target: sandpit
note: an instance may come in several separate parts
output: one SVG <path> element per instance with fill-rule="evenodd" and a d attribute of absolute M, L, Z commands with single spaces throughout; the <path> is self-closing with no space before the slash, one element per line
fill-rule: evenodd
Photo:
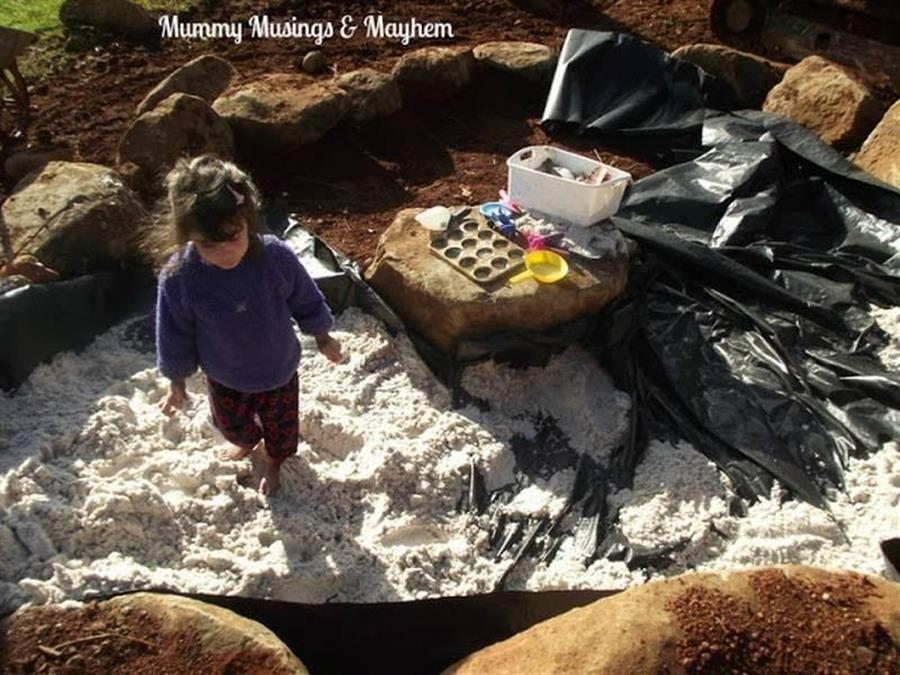
<path fill-rule="evenodd" d="M 489 518 L 457 510 L 472 457 L 484 473 L 487 490 L 515 484 L 516 496 L 504 507 L 511 518 L 555 513 L 563 507 L 575 474 L 571 468 L 529 483 L 516 468 L 510 440 L 535 435 L 541 419 L 553 418 L 573 449 L 603 461 L 625 433 L 629 400 L 587 354 L 574 346 L 553 359 L 545 369 L 516 369 L 488 362 L 466 370 L 462 386 L 490 406 L 452 409 L 449 392 L 429 372 L 405 337 L 391 337 L 373 317 L 350 309 L 338 318 L 336 331 L 351 359 L 336 367 L 317 354 L 310 338 L 302 337 L 300 454 L 285 464 L 282 494 L 266 500 L 252 488 L 251 463 L 219 460 L 226 443 L 209 427 L 202 378 L 192 379 L 187 413 L 168 420 L 157 410 L 167 384 L 155 371 L 146 318 L 126 322 L 101 335 L 80 354 L 67 353 L 38 368 L 15 394 L 0 397 L 0 613 L 27 602 L 56 602 L 139 588 L 246 595 L 316 603 L 331 601 L 368 602 L 480 593 L 492 590 L 510 565 L 509 553 L 496 560 L 489 543 Z M 726 481 L 709 461 L 684 442 L 676 445 L 653 440 L 630 489 L 610 496 L 611 506 L 621 506 L 621 526 L 637 552 L 676 548 L 666 569 L 629 569 L 624 561 L 598 560 L 586 567 L 569 537 L 548 564 L 526 559 L 507 580 L 510 589 L 621 588 L 692 569 L 717 570 L 772 563 L 812 564 L 886 576 L 891 573 L 877 543 L 900 533 L 900 447 L 890 442 L 870 458 L 850 460 L 846 492 L 832 495 L 832 515 L 795 501 L 784 501 L 780 488 L 742 517 L 731 515 Z M 897 310 L 875 312 L 887 330 L 900 335 Z"/>

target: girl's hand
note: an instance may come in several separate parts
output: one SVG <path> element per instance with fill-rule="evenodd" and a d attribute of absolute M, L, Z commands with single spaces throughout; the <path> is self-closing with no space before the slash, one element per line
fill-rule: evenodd
<path fill-rule="evenodd" d="M 169 416 L 173 415 L 178 410 L 183 410 L 188 400 L 185 384 L 183 381 L 171 383 L 168 395 L 161 405 L 161 410 L 164 415 Z"/>
<path fill-rule="evenodd" d="M 344 359 L 340 342 L 326 333 L 315 338 L 319 352 L 334 363 L 341 363 Z"/>

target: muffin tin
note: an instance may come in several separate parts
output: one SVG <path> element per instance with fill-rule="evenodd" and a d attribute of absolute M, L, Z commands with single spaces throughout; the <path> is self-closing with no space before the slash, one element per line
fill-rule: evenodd
<path fill-rule="evenodd" d="M 460 221 L 452 220 L 446 231 L 432 237 L 429 246 L 431 252 L 477 283 L 490 283 L 519 268 L 524 262 L 525 251 L 515 243 L 493 230 L 487 222 L 478 214 L 472 213 Z"/>

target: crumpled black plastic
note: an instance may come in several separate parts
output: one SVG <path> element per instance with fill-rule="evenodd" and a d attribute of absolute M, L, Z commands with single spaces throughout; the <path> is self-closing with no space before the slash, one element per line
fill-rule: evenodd
<path fill-rule="evenodd" d="M 766 495 L 773 476 L 804 499 L 824 508 L 827 487 L 842 485 L 842 470 L 849 456 L 869 453 L 900 432 L 897 381 L 871 354 L 884 339 L 867 314 L 867 303 L 896 304 L 900 297 L 900 275 L 884 264 L 895 255 L 888 222 L 861 209 L 819 175 L 798 179 L 789 168 L 769 172 L 769 182 L 761 182 L 750 161 L 735 168 L 733 147 L 715 148 L 687 166 L 678 166 L 638 183 L 615 221 L 622 232 L 638 241 L 659 273 L 644 289 L 638 289 L 636 331 L 618 344 L 628 352 L 645 345 L 639 359 L 652 384 L 647 389 L 675 426 L 730 476 L 740 494 L 750 497 Z M 778 209 L 746 209 L 737 217 L 733 207 L 746 183 L 754 183 L 761 202 L 779 194 Z M 754 151 L 761 157 L 770 157 L 771 148 L 741 142 L 739 153 Z M 716 236 L 728 222 L 729 244 L 717 247 Z M 733 181 L 739 187 L 724 198 L 721 185 Z M 652 198 L 666 185 L 666 200 Z M 659 368 L 645 368 L 653 356 Z M 673 184 L 686 187 L 681 193 L 671 189 Z M 737 455 L 749 461 L 735 465 Z"/>
<path fill-rule="evenodd" d="M 571 31 L 546 105 L 544 125 L 569 124 L 584 133 L 609 140 L 627 136 L 653 148 L 667 128 L 682 152 L 693 152 L 696 157 L 635 182 L 613 223 L 641 246 L 629 293 L 608 310 L 595 335 L 595 352 L 639 404 L 645 438 L 649 428 L 689 440 L 723 469 L 738 494 L 751 500 L 768 494 L 774 478 L 805 500 L 827 509 L 826 491 L 841 484 L 849 456 L 861 456 L 900 436 L 900 377 L 885 370 L 872 354 L 887 339 L 869 316 L 868 304 L 896 306 L 900 300 L 900 192 L 857 168 L 811 132 L 778 116 L 757 111 L 726 113 L 713 109 L 709 77 L 698 68 L 669 58 L 653 48 L 613 34 Z M 636 94 L 629 70 L 634 63 L 644 82 L 651 68 L 657 68 L 656 93 L 680 85 L 675 101 L 649 114 Z M 627 479 L 640 455 L 640 446 L 629 449 L 620 477 Z M 597 72 L 604 75 L 603 91 L 589 96 L 598 86 Z"/>
<path fill-rule="evenodd" d="M 733 92 L 714 78 L 688 63 L 678 60 L 630 35 L 615 33 L 601 33 L 577 29 L 569 31 L 561 51 L 543 114 L 543 123 L 547 126 L 557 123 L 573 123 L 582 131 L 589 129 L 632 142 L 648 141 L 658 145 L 694 143 L 701 132 L 703 120 L 710 114 L 709 109 L 729 109 L 734 103 Z"/>

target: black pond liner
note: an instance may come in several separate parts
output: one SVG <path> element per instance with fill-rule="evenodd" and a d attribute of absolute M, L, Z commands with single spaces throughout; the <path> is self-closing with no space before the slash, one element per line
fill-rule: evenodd
<path fill-rule="evenodd" d="M 531 592 L 503 592 L 463 597 L 447 597 L 403 602 L 307 604 L 245 597 L 171 592 L 167 590 L 146 589 L 151 592 L 183 596 L 222 607 L 266 626 L 301 660 L 310 672 L 343 675 L 369 673 L 390 673 L 398 675 L 435 675 L 462 658 L 491 644 L 508 638 L 544 620 L 615 594 L 621 591 L 588 590 Z M 137 590 L 126 593 L 97 596 L 96 600 L 145 591 Z"/>
<path fill-rule="evenodd" d="M 299 227 L 289 227 L 285 214 L 271 228 L 292 242 L 336 313 L 355 306 L 381 319 L 391 333 L 405 332 L 434 374 L 452 389 L 456 405 L 482 405 L 459 386 L 465 367 L 487 358 L 538 365 L 566 346 L 578 342 L 595 355 L 632 399 L 628 435 L 606 466 L 578 459 L 576 485 L 561 516 L 575 514 L 574 541 L 588 558 L 624 559 L 632 568 L 665 568 L 682 543 L 663 551 L 635 556 L 606 506 L 606 492 L 629 486 L 649 438 L 686 439 L 720 467 L 736 492 L 731 511 L 741 513 L 749 501 L 768 495 L 776 479 L 798 497 L 827 510 L 826 490 L 841 486 L 849 456 L 865 456 L 900 434 L 900 377 L 885 370 L 873 354 L 888 339 L 869 316 L 868 305 L 897 306 L 900 296 L 900 192 L 861 171 L 810 132 L 778 116 L 752 111 L 728 111 L 730 94 L 709 75 L 629 36 L 572 30 L 563 48 L 542 120 L 548 129 L 563 126 L 689 160 L 634 183 L 613 223 L 637 246 L 628 291 L 598 316 L 584 317 L 541 333 L 514 331 L 460 343 L 456 354 L 448 358 L 407 326 L 361 277 L 357 266 Z M 0 386 L 12 390 L 35 366 L 63 349 L 78 349 L 122 317 L 145 312 L 129 329 L 132 338 L 152 350 L 152 289 L 146 271 L 122 271 L 21 289 L 0 297 Z M 513 554 L 505 579 L 525 554 L 549 559 L 562 539 L 558 520 L 503 522 L 494 518 L 495 544 Z M 498 496 L 486 495 L 474 464 L 459 508 L 484 512 Z M 521 446 L 518 454 L 532 463 L 541 449 Z"/>
<path fill-rule="evenodd" d="M 25 286 L 0 294 L 0 390 L 13 390 L 26 380 L 35 367 L 63 351 L 82 349 L 92 342 L 95 337 L 126 317 L 146 311 L 155 293 L 155 279 L 149 269 L 129 268 L 124 270 L 99 272 L 70 279 L 43 284 Z"/>

